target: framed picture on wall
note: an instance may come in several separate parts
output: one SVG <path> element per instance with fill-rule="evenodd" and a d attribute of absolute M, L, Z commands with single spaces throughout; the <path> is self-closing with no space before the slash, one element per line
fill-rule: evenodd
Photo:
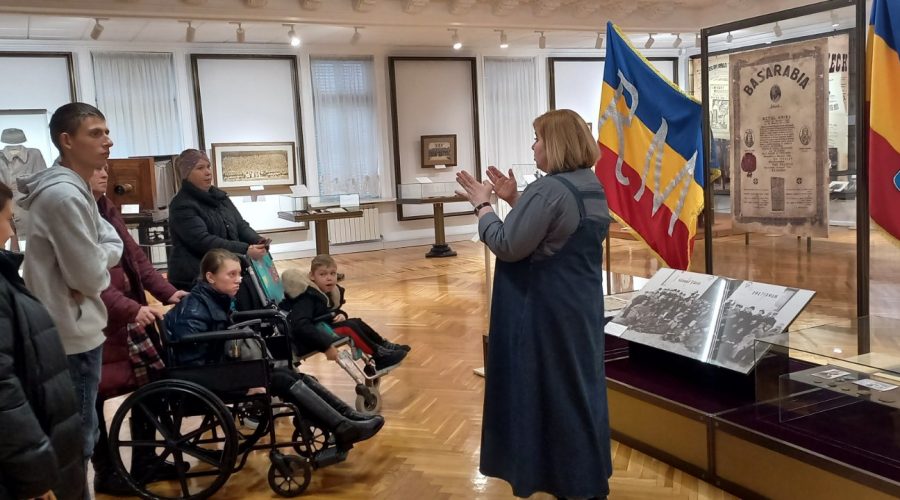
<path fill-rule="evenodd" d="M 422 164 L 423 168 L 432 168 L 439 165 L 448 166 L 457 166 L 457 136 L 453 134 L 451 135 L 431 135 L 421 136 Z"/>
<path fill-rule="evenodd" d="M 295 184 L 295 142 L 255 142 L 253 143 L 212 143 L 212 166 L 215 185 L 224 190 L 231 188 L 250 188 L 254 186 L 290 186 Z"/>

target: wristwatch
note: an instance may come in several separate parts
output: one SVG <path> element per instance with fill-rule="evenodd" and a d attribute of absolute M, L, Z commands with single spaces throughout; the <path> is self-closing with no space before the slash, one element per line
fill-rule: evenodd
<path fill-rule="evenodd" d="M 482 208 L 487 207 L 491 205 L 490 202 L 486 201 L 474 207 L 474 214 L 477 216 L 479 212 Z"/>

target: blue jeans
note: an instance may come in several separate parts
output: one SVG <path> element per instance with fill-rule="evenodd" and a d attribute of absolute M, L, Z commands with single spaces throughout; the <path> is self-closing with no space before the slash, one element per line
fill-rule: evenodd
<path fill-rule="evenodd" d="M 99 437 L 98 419 L 95 406 L 99 387 L 102 363 L 102 345 L 94 349 L 86 352 L 67 356 L 70 375 L 73 382 L 81 416 L 82 432 L 84 439 L 83 455 L 86 465 L 93 452 L 94 447 Z"/>

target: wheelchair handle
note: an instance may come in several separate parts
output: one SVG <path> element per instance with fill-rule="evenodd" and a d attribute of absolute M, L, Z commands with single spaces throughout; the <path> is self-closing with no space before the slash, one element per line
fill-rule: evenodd
<path fill-rule="evenodd" d="M 218 341 L 246 339 L 255 339 L 261 342 L 263 341 L 260 335 L 252 330 L 246 328 L 238 330 L 217 331 L 200 333 L 193 334 L 188 337 L 177 340 L 169 340 L 169 344 L 173 346 L 177 345 L 203 343 Z"/>

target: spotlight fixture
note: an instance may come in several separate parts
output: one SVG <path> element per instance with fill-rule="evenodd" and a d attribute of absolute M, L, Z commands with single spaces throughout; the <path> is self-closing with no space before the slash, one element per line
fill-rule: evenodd
<path fill-rule="evenodd" d="M 288 34 L 290 45 L 294 47 L 299 47 L 301 44 L 301 39 L 296 33 L 294 29 L 294 24 L 283 24 L 283 26 L 289 28 Z"/>
<path fill-rule="evenodd" d="M 237 42 L 240 43 L 245 43 L 246 39 L 246 33 L 242 26 L 241 22 L 237 22 L 236 37 Z"/>
<path fill-rule="evenodd" d="M 463 45 L 460 40 L 457 29 L 449 29 L 447 30 L 453 32 L 453 34 L 451 38 L 452 44 L 452 48 L 455 50 L 459 50 L 461 49 Z"/>
<path fill-rule="evenodd" d="M 539 33 L 540 35 L 538 42 L 538 45 L 540 49 L 545 49 L 546 47 L 546 38 L 543 31 L 535 31 L 535 33 Z"/>
<path fill-rule="evenodd" d="M 833 28 L 837 28 L 841 25 L 839 21 L 835 10 L 830 11 L 831 25 Z"/>
<path fill-rule="evenodd" d="M 776 20 L 775 26 L 774 24 L 773 32 L 776 37 L 780 37 L 784 34 L 778 22 Z"/>
<path fill-rule="evenodd" d="M 499 46 L 501 49 L 505 49 L 509 47 L 508 39 L 505 30 L 494 30 L 495 32 L 499 32 L 500 34 L 500 42 Z"/>
<path fill-rule="evenodd" d="M 106 20 L 103 18 L 95 18 L 95 24 L 90 34 L 90 38 L 97 41 L 100 37 L 105 27 L 100 23 L 101 19 Z"/>
<path fill-rule="evenodd" d="M 701 44 L 701 35 L 699 32 L 695 34 L 695 46 L 696 48 L 700 48 Z"/>
<path fill-rule="evenodd" d="M 731 32 L 729 31 L 726 38 L 726 42 L 728 43 L 732 43 L 734 38 Z"/>
<path fill-rule="evenodd" d="M 360 27 L 354 27 L 354 33 L 352 36 L 350 41 L 351 45 L 354 45 L 358 43 L 361 38 L 361 34 L 359 31 Z"/>
<path fill-rule="evenodd" d="M 678 49 L 678 56 L 684 56 L 685 52 L 685 49 L 683 47 Z"/>
<path fill-rule="evenodd" d="M 649 37 L 644 46 L 646 50 L 647 49 L 650 49 L 653 45 L 655 41 L 654 34 L 656 33 L 648 33 Z"/>
<path fill-rule="evenodd" d="M 603 38 L 601 32 L 597 32 L 597 35 L 595 41 L 595 49 L 602 49 L 603 43 Z"/>
<path fill-rule="evenodd" d="M 674 48 L 679 48 L 683 42 L 682 38 L 680 37 L 680 33 L 674 33 L 676 36 L 672 46 Z"/>
<path fill-rule="evenodd" d="M 187 43 L 191 43 L 195 41 L 196 28 L 192 26 L 192 21 L 188 20 L 181 20 L 178 22 L 187 24 L 185 35 L 185 40 Z"/>

